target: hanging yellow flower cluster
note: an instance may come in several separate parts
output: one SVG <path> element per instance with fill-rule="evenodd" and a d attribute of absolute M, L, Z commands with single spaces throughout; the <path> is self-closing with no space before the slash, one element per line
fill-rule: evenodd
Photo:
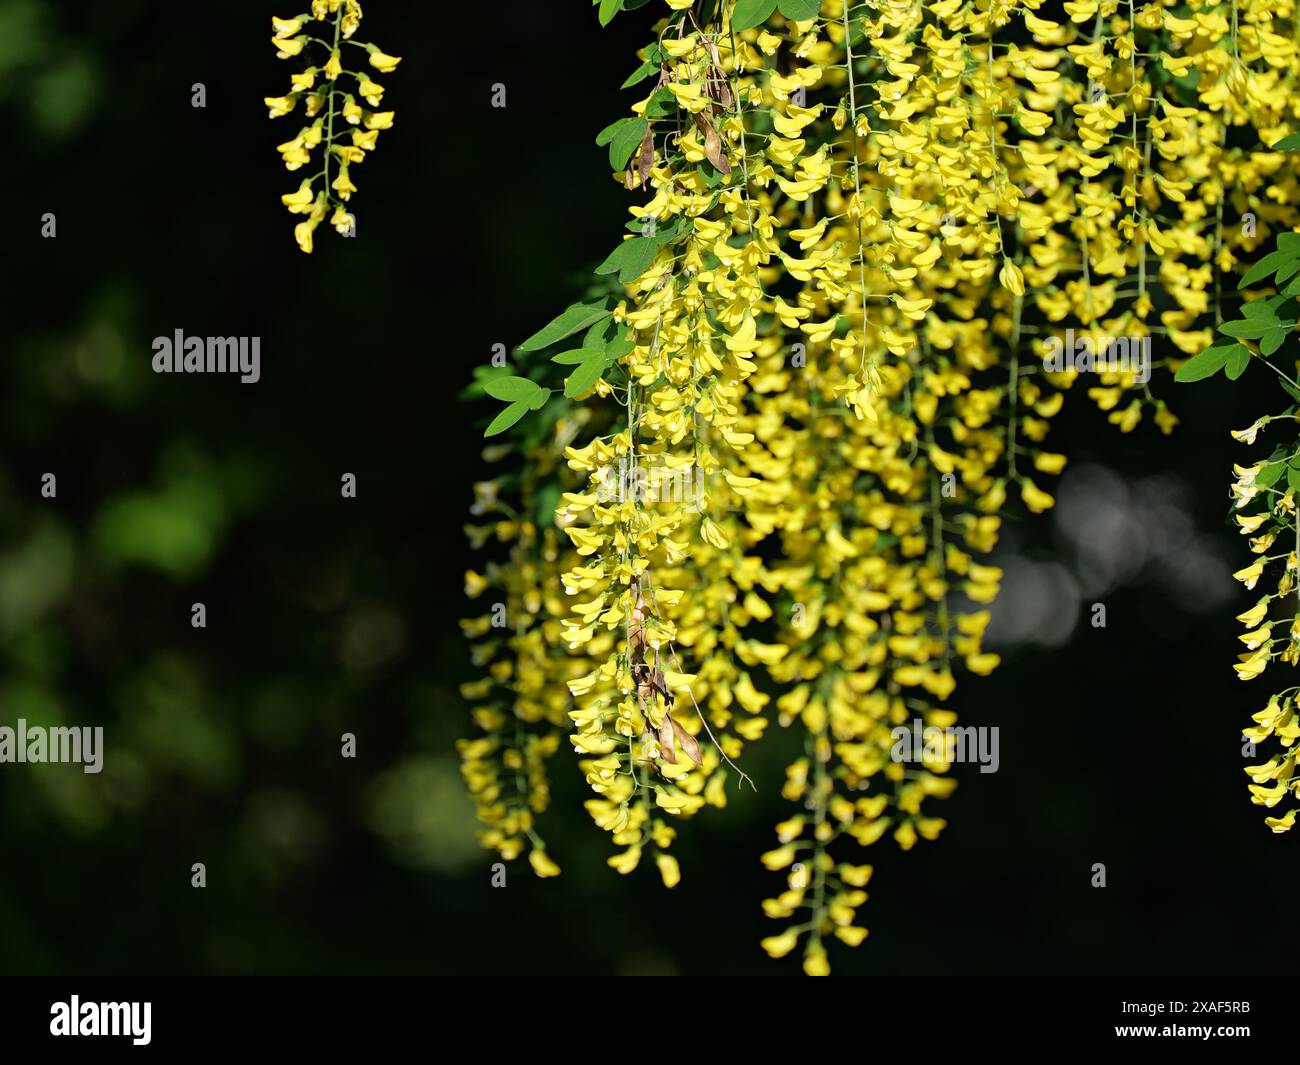
<path fill-rule="evenodd" d="M 1296 516 L 1296 485 L 1300 483 L 1300 465 L 1293 465 L 1295 437 L 1270 460 L 1247 467 L 1235 466 L 1236 480 L 1232 486 L 1236 522 L 1257 559 L 1233 575 L 1251 590 L 1270 574 L 1261 599 L 1236 618 L 1247 630 L 1240 638 L 1245 648 L 1234 668 L 1243 681 L 1259 677 L 1274 660 L 1293 666 L 1300 662 L 1300 612 L 1294 604 L 1300 548 L 1300 528 Z M 1293 780 L 1300 732 L 1296 701 L 1300 686 L 1291 686 L 1273 694 L 1265 708 L 1253 715 L 1254 725 L 1242 731 L 1251 751 L 1273 738 L 1282 749 L 1264 762 L 1246 766 L 1252 803 L 1271 810 L 1289 796 L 1300 797 L 1300 781 Z M 1295 422 L 1297 409 L 1293 406 L 1285 414 L 1262 418 L 1233 437 L 1252 444 L 1257 433 L 1271 421 Z M 1298 809 L 1265 817 L 1265 824 L 1276 833 L 1287 832 L 1294 824 Z M 1274 605 L 1284 605 L 1285 616 L 1275 617 Z"/>
<path fill-rule="evenodd" d="M 1300 415 L 1300 383 L 1296 381 L 1297 353 L 1293 338 L 1300 321 L 1300 233 L 1281 232 L 1275 250 L 1259 259 L 1242 278 L 1238 286 L 1246 290 L 1258 282 L 1270 282 L 1270 290 L 1249 292 L 1239 319 L 1219 324 L 1223 339 L 1181 366 L 1176 376 L 1179 381 L 1201 381 L 1222 372 L 1230 380 L 1237 380 L 1254 360 L 1272 371 L 1292 403 L 1282 413 L 1261 417 L 1245 429 L 1232 432 L 1233 438 L 1250 446 L 1275 422 L 1291 428 L 1288 438 L 1274 449 L 1268 459 L 1247 466 L 1235 465 L 1231 493 L 1234 522 L 1258 558 L 1233 575 L 1251 591 L 1267 577 L 1264 596 L 1236 618 L 1248 630 L 1239 637 L 1245 648 L 1234 668 L 1241 680 L 1256 679 L 1275 661 L 1293 666 L 1300 663 L 1300 611 L 1292 597 L 1296 592 L 1300 533 L 1295 498 L 1300 486 L 1300 457 L 1293 428 Z M 1300 781 L 1293 780 L 1300 726 L 1296 719 L 1298 685 L 1275 692 L 1264 709 L 1253 715 L 1255 725 L 1242 731 L 1247 754 L 1254 757 L 1256 747 L 1273 738 L 1282 750 L 1263 763 L 1246 766 L 1252 803 L 1272 809 L 1290 794 L 1300 796 Z M 1285 833 L 1295 824 L 1296 807 L 1264 820 L 1274 833 Z M 1300 152 L 1300 134 L 1294 134 L 1273 145 L 1274 152 Z M 1291 374 L 1273 362 L 1279 354 L 1290 362 Z"/>
<path fill-rule="evenodd" d="M 298 189 L 280 198 L 292 214 L 306 216 L 293 230 L 301 251 L 311 254 L 315 229 L 328 215 L 330 224 L 342 235 L 355 236 L 357 221 L 346 205 L 356 190 L 350 175 L 351 166 L 361 164 L 374 149 L 380 132 L 393 127 L 394 111 L 378 111 L 385 91 L 366 71 L 345 68 L 344 44 L 364 50 L 371 68 L 385 74 L 395 70 L 401 59 L 386 54 L 375 46 L 352 40 L 361 22 L 362 10 L 358 0 L 312 0 L 310 12 L 287 18 L 272 18 L 273 43 L 278 58 L 311 57 L 324 58 L 323 66 L 316 63 L 292 75 L 292 90 L 284 96 L 264 98 L 272 119 L 291 114 L 301 100 L 309 124 L 302 127 L 293 139 L 278 146 L 287 170 L 293 172 L 312 163 L 312 151 L 321 146 L 320 170 L 303 179 Z M 313 35 L 313 23 L 322 23 L 325 37 Z M 346 143 L 342 134 L 351 128 Z"/>
<path fill-rule="evenodd" d="M 486 613 L 462 622 L 463 633 L 473 642 L 472 664 L 487 671 L 483 679 L 462 685 L 461 696 L 474 705 L 473 717 L 481 735 L 459 742 L 462 772 L 484 827 L 480 841 L 509 862 L 527 849 L 531 866 L 540 877 L 559 873 L 535 824 L 549 804 L 550 792 L 546 763 L 559 749 L 568 730 L 570 699 L 566 684 L 585 670 L 581 659 L 568 653 L 560 637 L 566 607 L 558 578 L 563 566 L 575 559 L 553 521 L 565 445 L 587 420 L 587 411 L 576 411 L 574 417 L 562 417 L 527 443 L 528 462 L 518 464 L 515 473 L 477 484 L 472 512 L 477 521 L 465 528 L 473 548 L 483 550 L 490 540 L 505 547 L 504 557 L 466 575 L 465 590 L 469 599 L 482 599 L 491 589 L 497 592 Z M 495 444 L 484 450 L 486 460 L 500 463 L 516 454 L 513 444 Z"/>
<path fill-rule="evenodd" d="M 572 556 L 538 577 L 566 593 L 565 621 L 548 648 L 573 656 L 570 740 L 595 796 L 586 806 L 619 849 L 609 863 L 626 874 L 650 851 L 669 887 L 680 875 L 668 849 L 680 820 L 724 802 L 744 741 L 759 740 L 769 722 L 803 733 L 803 754 L 788 767 L 783 794 L 794 806 L 762 862 L 786 880 L 763 908 L 784 927 L 762 945 L 775 957 L 802 947 L 805 972 L 828 973 L 827 939 L 857 945 L 867 933 L 855 920 L 873 869 L 854 852 L 888 836 L 904 850 L 944 829 L 923 802 L 950 794 L 955 715 L 945 707 L 961 669 L 982 676 L 998 664 L 980 645 L 1002 573 L 978 560 L 994 548 L 1004 508 L 1050 509 L 1042 478 L 1061 472 L 1066 457 L 1041 447 L 1067 390 L 1084 374 L 1089 397 L 1125 432 L 1149 410 L 1166 433 L 1177 419 L 1150 391 L 1149 335 L 1161 334 L 1188 356 L 1210 343 L 1221 276 L 1271 228 L 1296 224 L 1300 187 L 1270 145 L 1297 123 L 1294 4 L 1284 1 L 1180 6 L 1080 0 L 1061 24 L 1038 14 L 1039 3 L 761 0 L 672 0 L 629 84 L 646 88 L 631 114 L 600 134 L 618 178 L 639 197 L 626 236 L 596 272 L 619 283 L 612 296 L 573 306 L 518 349 L 530 376 L 486 378 L 483 390 L 509 404 L 488 430 L 501 433 L 535 409 L 588 412 L 589 432 L 561 445 L 581 484 L 566 483 L 553 522 L 572 543 Z M 915 723 L 948 731 L 943 749 L 903 754 L 895 735 Z M 555 434 L 525 450 L 524 462 L 550 463 Z"/>
<path fill-rule="evenodd" d="M 534 522 L 504 520 L 495 531 L 498 538 L 513 545 L 506 565 L 490 564 L 485 575 L 467 574 L 466 594 L 475 599 L 492 584 L 504 589 L 507 597 L 487 615 L 462 624 L 467 637 L 477 640 L 472 660 L 477 667 L 489 666 L 489 676 L 462 687 L 462 695 L 478 704 L 473 716 L 484 736 L 460 742 L 463 775 L 486 828 L 480 840 L 507 860 L 516 858 L 528 843 L 530 864 L 539 876 L 557 875 L 559 868 L 549 857 L 534 820 L 548 807 L 550 797 L 546 761 L 557 752 L 563 735 L 567 701 L 549 668 L 552 658 L 539 617 L 545 606 L 540 575 L 556 553 L 554 530 L 539 530 Z"/>

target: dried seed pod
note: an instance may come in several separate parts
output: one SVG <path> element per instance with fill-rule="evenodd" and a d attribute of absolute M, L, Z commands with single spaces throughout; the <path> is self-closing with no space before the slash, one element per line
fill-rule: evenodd
<path fill-rule="evenodd" d="M 670 723 L 674 734 L 683 751 L 697 766 L 702 764 L 701 751 L 697 740 L 678 722 L 667 714 L 666 721 Z"/>

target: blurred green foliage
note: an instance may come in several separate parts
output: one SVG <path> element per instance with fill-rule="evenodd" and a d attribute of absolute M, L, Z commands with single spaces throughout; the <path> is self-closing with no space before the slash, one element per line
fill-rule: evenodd
<path fill-rule="evenodd" d="M 79 41 L 59 28 L 58 5 L 34 0 L 0 0 L 0 100 L 14 107 L 20 118 L 30 125 L 30 134 L 47 142 L 57 142 L 75 136 L 93 116 L 107 90 L 100 59 L 89 42 Z"/>

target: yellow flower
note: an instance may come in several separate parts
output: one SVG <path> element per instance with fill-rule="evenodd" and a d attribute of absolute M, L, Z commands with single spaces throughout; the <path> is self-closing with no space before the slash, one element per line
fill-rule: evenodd
<path fill-rule="evenodd" d="M 1233 666 L 1240 679 L 1245 680 L 1253 679 L 1262 673 L 1270 661 L 1270 651 L 1267 645 L 1252 654 L 1239 655 L 1239 663 Z"/>
<path fill-rule="evenodd" d="M 284 19 L 272 16 L 273 33 L 278 37 L 288 37 L 297 34 L 305 22 L 304 16 L 298 16 L 290 19 Z"/>
<path fill-rule="evenodd" d="M 560 867 L 549 857 L 544 848 L 535 845 L 530 851 L 528 856 L 530 865 L 535 873 L 539 878 L 545 878 L 557 876 L 561 873 Z"/>
<path fill-rule="evenodd" d="M 361 8 L 358 0 L 345 0 L 345 12 L 340 23 L 342 35 L 345 39 L 350 39 L 359 27 L 362 16 Z"/>
<path fill-rule="evenodd" d="M 1260 559 L 1233 574 L 1233 578 L 1243 583 L 1247 589 L 1253 589 L 1263 573 L 1264 561 Z"/>
<path fill-rule="evenodd" d="M 843 926 L 835 929 L 835 936 L 848 946 L 857 947 L 867 938 L 868 930 L 864 928 L 855 926 Z"/>
<path fill-rule="evenodd" d="M 306 150 L 301 137 L 278 146 L 277 150 L 281 152 L 283 161 L 288 171 L 294 171 L 299 169 L 310 161 L 310 153 Z"/>
<path fill-rule="evenodd" d="M 773 871 L 788 867 L 794 860 L 797 850 L 792 846 L 788 845 L 768 852 L 761 856 L 761 862 L 768 870 Z"/>
<path fill-rule="evenodd" d="M 640 846 L 631 846 L 624 852 L 609 858 L 607 864 L 623 875 L 633 872 L 639 863 L 641 852 Z"/>
<path fill-rule="evenodd" d="M 764 938 L 759 945 L 771 958 L 780 958 L 789 954 L 798 945 L 798 934 L 788 931 L 775 936 Z"/>
<path fill-rule="evenodd" d="M 281 117 L 291 112 L 295 106 L 297 101 L 295 96 L 264 98 L 265 103 L 269 109 L 269 117 L 274 118 Z"/>
<path fill-rule="evenodd" d="M 291 38 L 281 37 L 273 38 L 272 43 L 277 49 L 277 58 L 290 58 L 301 53 L 308 42 L 305 36 Z"/>
<path fill-rule="evenodd" d="M 1023 272 L 1016 264 L 1009 260 L 1005 260 L 999 274 L 999 282 L 1001 286 L 1016 296 L 1023 296 L 1025 292 L 1025 284 Z"/>
<path fill-rule="evenodd" d="M 1265 419 L 1260 419 L 1244 430 L 1233 431 L 1229 434 L 1236 440 L 1248 444 L 1254 444 L 1259 431 L 1265 423 Z"/>
<path fill-rule="evenodd" d="M 311 183 L 308 179 L 300 185 L 299 189 L 292 193 L 281 196 L 282 201 L 291 213 L 308 214 L 311 210 L 315 200 L 315 195 L 311 187 Z"/>
<path fill-rule="evenodd" d="M 1270 517 L 1266 512 L 1248 516 L 1240 515 L 1233 516 L 1243 532 L 1248 534 L 1253 532 Z"/>
<path fill-rule="evenodd" d="M 1284 833 L 1294 826 L 1297 810 L 1293 808 L 1280 818 L 1272 817 L 1265 818 L 1265 824 L 1276 834 Z"/>
<path fill-rule="evenodd" d="M 314 219 L 309 219 L 295 225 L 294 235 L 299 247 L 304 253 L 311 254 L 313 250 L 313 235 L 318 222 Z"/>
<path fill-rule="evenodd" d="M 1239 615 L 1235 618 L 1244 625 L 1250 628 L 1254 628 L 1260 625 L 1268 613 L 1269 597 L 1263 597 L 1253 607 Z"/>
<path fill-rule="evenodd" d="M 1162 402 L 1159 402 L 1155 415 L 1155 420 L 1158 427 L 1165 435 L 1171 434 L 1173 430 L 1179 423 L 1178 417 Z"/>
<path fill-rule="evenodd" d="M 1281 781 L 1275 781 L 1271 786 L 1255 785 L 1248 785 L 1248 789 L 1252 797 L 1252 802 L 1256 805 L 1262 805 L 1270 808 L 1274 806 L 1286 796 L 1288 790 L 1286 785 Z"/>
<path fill-rule="evenodd" d="M 805 954 L 803 965 L 804 972 L 809 976 L 830 976 L 831 969 L 825 950 L 819 942 L 810 946 Z"/>
<path fill-rule="evenodd" d="M 382 73 L 389 73 L 396 69 L 402 58 L 388 55 L 371 46 L 369 53 L 369 63 Z"/>
<path fill-rule="evenodd" d="M 1054 497 L 1038 488 L 1032 481 L 1025 479 L 1022 483 L 1021 497 L 1026 506 L 1034 513 L 1041 513 L 1051 508 L 1055 502 Z"/>
<path fill-rule="evenodd" d="M 351 180 L 349 174 L 348 170 L 345 166 L 330 185 L 339 195 L 344 201 L 349 200 L 356 191 L 356 187 Z"/>
<path fill-rule="evenodd" d="M 660 851 L 654 858 L 665 887 L 671 889 L 675 887 L 680 881 L 680 869 L 677 860 L 671 855 Z"/>
<path fill-rule="evenodd" d="M 1271 632 L 1271 625 L 1266 624 L 1261 627 L 1246 633 L 1237 638 L 1246 645 L 1248 649 L 1253 650 L 1258 648 L 1269 639 Z"/>

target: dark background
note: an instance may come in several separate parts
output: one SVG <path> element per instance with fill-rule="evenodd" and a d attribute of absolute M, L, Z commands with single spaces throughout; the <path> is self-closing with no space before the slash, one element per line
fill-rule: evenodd
<path fill-rule="evenodd" d="M 626 199 L 592 138 L 635 98 L 619 91 L 658 4 L 600 28 L 587 3 L 498 2 L 467 15 L 455 4 L 369 2 L 359 35 L 405 60 L 384 82 L 397 124 L 355 176 L 359 238 L 348 242 L 321 228 L 314 256 L 300 255 L 279 196 L 297 187 L 273 149 L 296 132 L 295 117 L 269 122 L 261 97 L 284 93 L 293 63 L 274 59 L 267 5 L 0 0 L 0 125 L 4 130 L 4 347 L 0 373 L 0 719 L 105 726 L 109 754 L 101 778 L 60 766 L 0 765 L 0 971 L 26 973 L 198 972 L 791 973 L 798 963 L 768 961 L 756 942 L 780 929 L 758 907 L 781 883 L 757 864 L 782 816 L 781 765 L 794 737 L 773 733 L 745 756 L 759 787 L 688 825 L 676 845 L 685 880 L 670 894 L 649 867 L 626 879 L 605 868 L 609 843 L 579 807 L 586 788 L 565 750 L 554 759 L 555 801 L 544 831 L 565 875 L 540 883 L 520 864 L 496 891 L 458 775 L 454 742 L 469 726 L 456 686 L 471 675 L 458 629 L 464 569 L 475 563 L 462 538 L 485 410 L 454 399 L 497 342 L 513 346 L 570 301 L 624 224 Z M 832 953 L 837 973 L 1275 972 L 1286 960 L 1298 839 L 1271 836 L 1247 796 L 1239 731 L 1279 683 L 1274 672 L 1246 687 L 1234 679 L 1235 614 L 1254 601 L 1226 577 L 1249 557 L 1224 520 L 1230 464 L 1250 454 L 1226 433 L 1283 404 L 1253 369 L 1236 388 L 1153 382 L 1184 418 L 1176 435 L 1118 434 L 1078 391 L 1052 438 L 1072 459 L 1054 515 L 1008 524 L 1008 591 L 995 624 L 1007 662 L 991 679 L 963 681 L 951 702 L 966 723 L 1001 727 L 1001 771 L 987 776 L 962 767 L 942 839 L 906 855 L 877 849 L 864 947 Z M 191 334 L 262 336 L 262 382 L 151 374 L 151 339 L 180 328 Z M 358 735 L 359 758 L 338 757 L 343 731 Z M 359 498 L 339 499 L 342 473 L 357 474 Z M 190 628 L 190 604 L 207 604 L 208 629 Z M 58 474 L 57 500 L 39 498 L 44 472 Z M 190 888 L 190 865 L 206 862 L 208 887 Z M 40 238 L 43 213 L 57 214 L 58 238 Z M 1095 601 L 1107 605 L 1107 628 L 1087 624 Z M 1106 863 L 1108 887 L 1090 887 L 1092 863 Z M 507 86 L 508 108 L 488 106 L 495 82 Z M 207 109 L 190 106 L 193 83 L 207 85 Z"/>

